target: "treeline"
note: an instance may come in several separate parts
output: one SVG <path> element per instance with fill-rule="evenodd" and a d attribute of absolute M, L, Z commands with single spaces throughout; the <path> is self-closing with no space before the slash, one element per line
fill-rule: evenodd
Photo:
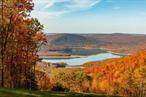
<path fill-rule="evenodd" d="M 117 95 L 129 97 L 146 97 L 146 51 L 144 51 L 137 54 L 115 59 L 109 59 L 104 61 L 96 62 L 91 62 L 84 64 L 85 69 L 53 69 L 50 77 L 48 74 L 48 76 L 49 80 L 46 80 L 48 81 L 43 83 L 41 88 L 39 89 L 45 89 L 59 91 L 67 91 L 86 92 L 92 92 L 100 94 L 102 94 Z M 43 86 L 44 83 L 47 83 L 44 87 Z"/>
<path fill-rule="evenodd" d="M 33 9 L 34 4 L 33 4 L 32 0 L 0 0 L 0 85 L 1 87 L 12 88 L 36 88 L 35 73 L 35 69 L 36 61 L 38 60 L 38 56 L 37 53 L 39 49 L 39 46 L 45 42 L 44 34 L 41 32 L 44 26 L 40 24 L 37 19 L 32 18 L 30 17 L 30 13 Z"/>

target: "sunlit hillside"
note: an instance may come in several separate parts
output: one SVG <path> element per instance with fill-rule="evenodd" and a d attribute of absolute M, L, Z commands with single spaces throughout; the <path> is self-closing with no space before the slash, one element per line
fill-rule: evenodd
<path fill-rule="evenodd" d="M 133 97 L 133 95 L 137 97 L 140 95 L 146 95 L 145 93 L 146 85 L 146 51 L 145 51 L 134 54 L 136 55 L 125 56 L 121 58 L 115 59 L 110 59 L 102 61 L 97 62 L 93 62 L 85 63 L 84 65 L 87 72 L 93 79 L 93 87 L 97 93 L 99 91 L 115 93 L 126 94 L 131 94 L 131 97 Z"/>

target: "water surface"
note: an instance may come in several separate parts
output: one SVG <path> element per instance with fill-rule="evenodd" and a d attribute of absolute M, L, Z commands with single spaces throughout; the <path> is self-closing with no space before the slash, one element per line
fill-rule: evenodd
<path fill-rule="evenodd" d="M 44 62 L 58 63 L 63 62 L 68 64 L 69 65 L 81 65 L 87 62 L 95 61 L 106 60 L 104 59 L 115 58 L 119 58 L 120 56 L 119 55 L 115 55 L 111 53 L 102 53 L 100 54 L 92 55 L 81 58 L 67 59 L 43 59 Z"/>

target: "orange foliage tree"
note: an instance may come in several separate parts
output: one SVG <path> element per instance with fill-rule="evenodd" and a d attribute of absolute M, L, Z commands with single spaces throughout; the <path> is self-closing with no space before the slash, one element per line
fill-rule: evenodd
<path fill-rule="evenodd" d="M 38 57 L 37 53 L 41 44 L 45 42 L 44 34 L 43 33 L 39 34 L 43 28 L 43 26 L 39 23 L 37 19 L 29 18 L 30 17 L 30 13 L 33 8 L 34 4 L 33 4 L 32 0 L 1 0 L 0 3 L 0 51 L 0 64 L 1 74 L 0 72 L 1 80 L 1 87 L 20 88 L 18 87 L 27 88 L 35 88 L 35 83 L 36 83 L 34 78 L 35 72 L 35 66 L 37 59 L 38 61 Z"/>

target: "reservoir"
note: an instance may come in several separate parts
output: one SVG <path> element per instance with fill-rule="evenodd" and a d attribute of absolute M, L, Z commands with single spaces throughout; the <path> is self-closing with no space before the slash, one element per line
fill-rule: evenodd
<path fill-rule="evenodd" d="M 113 53 L 101 53 L 99 54 L 91 55 L 84 57 L 79 58 L 67 59 L 44 59 L 41 61 L 55 63 L 59 63 L 63 62 L 68 64 L 69 65 L 75 65 L 73 66 L 78 65 L 82 65 L 87 62 L 95 61 L 99 61 L 111 58 L 118 58 L 122 56 L 111 54 Z"/>

